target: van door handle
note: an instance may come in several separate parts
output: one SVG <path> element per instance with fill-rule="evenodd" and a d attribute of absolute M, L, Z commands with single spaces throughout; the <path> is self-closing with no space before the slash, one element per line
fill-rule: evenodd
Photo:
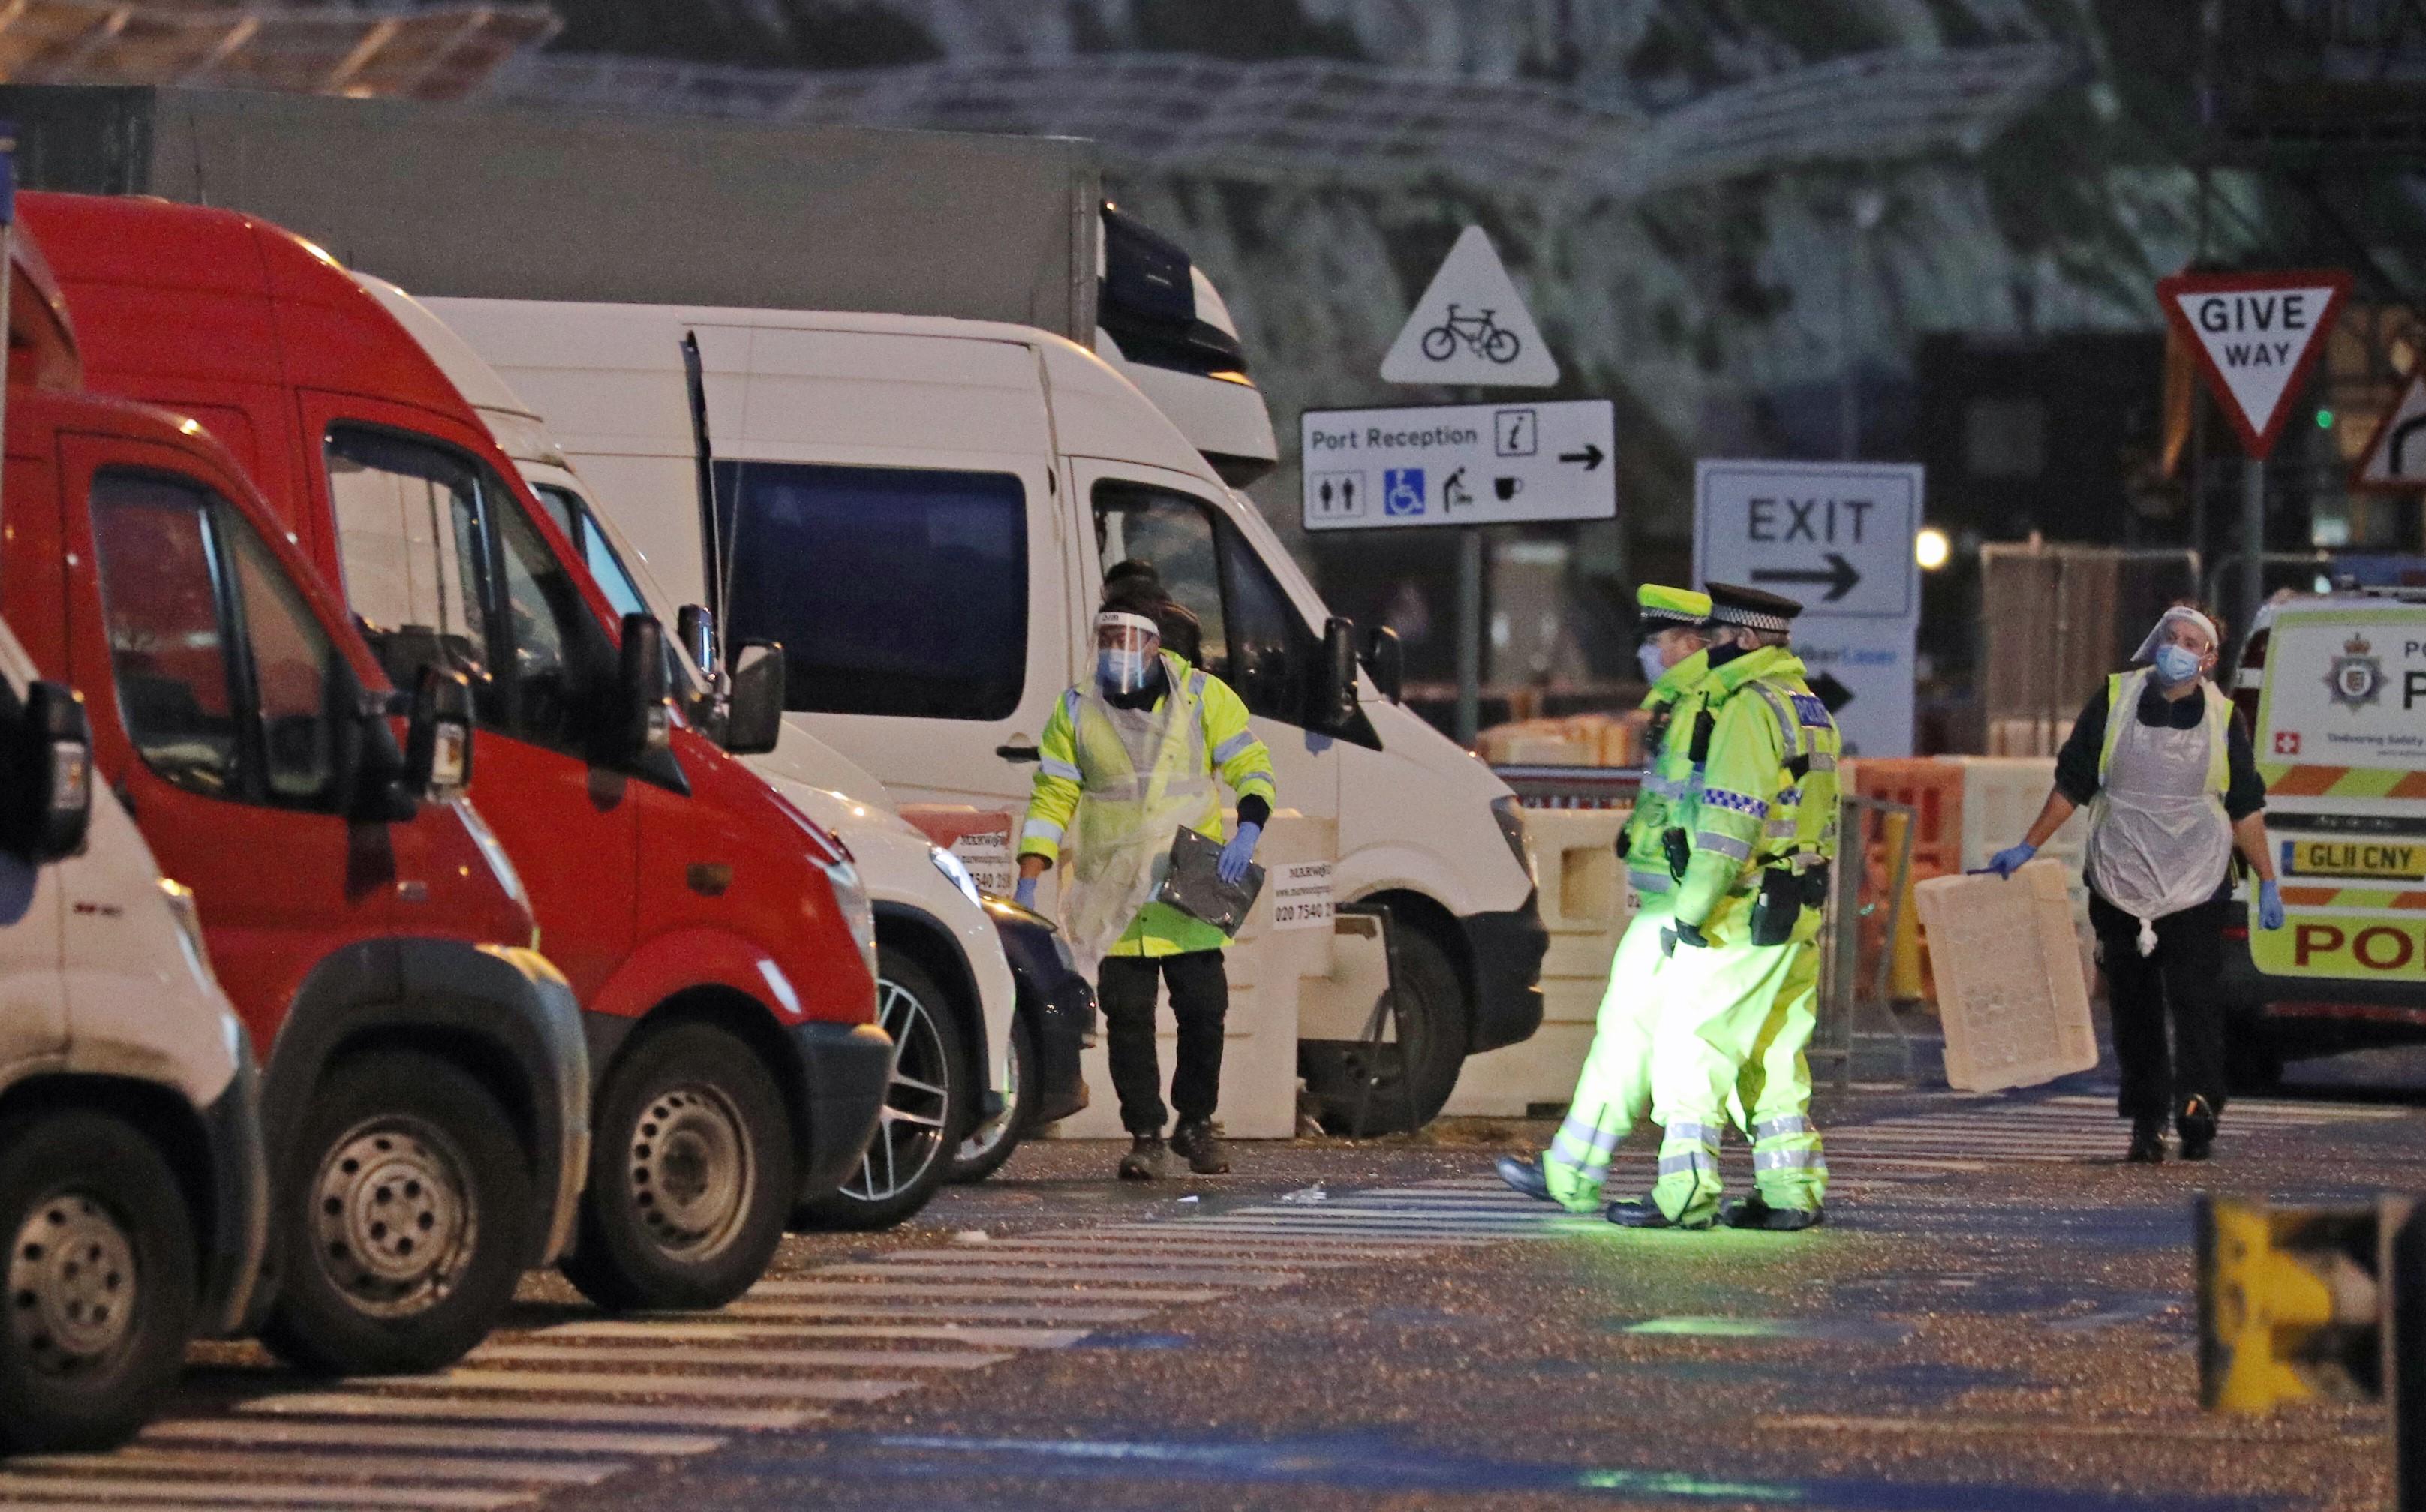
<path fill-rule="evenodd" d="M 1006 744 L 995 748 L 995 754 L 1005 761 L 1016 764 L 1029 764 L 1041 761 L 1041 748 L 1035 745 Z"/>

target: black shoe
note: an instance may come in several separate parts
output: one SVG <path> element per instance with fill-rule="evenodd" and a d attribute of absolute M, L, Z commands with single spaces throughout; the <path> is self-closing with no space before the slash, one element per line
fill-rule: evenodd
<path fill-rule="evenodd" d="M 2217 1117 L 2204 1098 L 2192 1095 L 2175 1118 L 2175 1126 L 2180 1138 L 2182 1159 L 2191 1163 L 2210 1159 L 2218 1123 Z"/>
<path fill-rule="evenodd" d="M 1731 1199 L 1722 1203 L 1720 1221 L 1729 1228 L 1777 1232 L 1791 1232 L 1820 1226 L 1824 1222 L 1824 1211 L 1820 1208 L 1787 1208 L 1771 1206 L 1761 1197 L 1756 1195 L 1741 1199 Z"/>
<path fill-rule="evenodd" d="M 2159 1165 L 2165 1157 L 2164 1134 L 2164 1121 L 2161 1117 L 2143 1116 L 2135 1118 L 2132 1136 L 2125 1157 L 2126 1163 Z"/>
<path fill-rule="evenodd" d="M 1161 1179 L 1165 1174 L 1168 1150 L 1163 1139 L 1157 1134 L 1135 1134 L 1133 1138 L 1132 1148 L 1122 1159 L 1118 1167 L 1119 1179 L 1125 1181 L 1153 1181 Z"/>
<path fill-rule="evenodd" d="M 1548 1201 L 1553 1199 L 1541 1167 L 1539 1157 L 1526 1158 L 1504 1154 L 1496 1161 L 1496 1172 L 1502 1181 L 1514 1191 L 1537 1200 Z"/>
<path fill-rule="evenodd" d="M 1605 1214 L 1609 1222 L 1626 1228 L 1650 1230 L 1675 1229 L 1692 1231 L 1706 1230 L 1714 1225 L 1706 1219 L 1699 1223 L 1678 1223 L 1669 1218 L 1650 1198 L 1619 1199 L 1609 1204 Z"/>
<path fill-rule="evenodd" d="M 1171 1150 L 1188 1162 L 1191 1172 L 1200 1175 L 1227 1174 L 1231 1168 L 1225 1153 L 1208 1120 L 1185 1120 L 1176 1126 L 1170 1141 Z"/>

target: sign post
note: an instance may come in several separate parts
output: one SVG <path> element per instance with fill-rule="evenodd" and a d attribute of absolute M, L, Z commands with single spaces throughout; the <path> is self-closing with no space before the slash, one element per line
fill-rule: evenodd
<path fill-rule="evenodd" d="M 1851 753 L 1877 757 L 1908 755 L 1913 746 L 1914 651 L 1919 607 L 1919 574 L 1913 543 L 1922 520 L 1925 475 L 1918 464 L 1703 459 L 1696 464 L 1696 580 L 1734 583 L 1785 594 L 1805 605 L 1791 640 L 1810 671 L 1813 689 L 1833 707 Z"/>
<path fill-rule="evenodd" d="M 2240 623 L 2246 627 L 2264 596 L 2265 462 L 2280 435 L 2291 403 L 2299 395 L 2353 280 L 2340 269 L 2259 273 L 2180 274 L 2159 281 L 2157 291 L 2164 314 L 2197 355 L 2208 385 L 2242 440 L 2244 456 Z"/>

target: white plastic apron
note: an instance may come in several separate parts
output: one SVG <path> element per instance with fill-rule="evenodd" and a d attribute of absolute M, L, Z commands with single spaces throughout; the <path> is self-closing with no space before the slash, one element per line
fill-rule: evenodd
<path fill-rule="evenodd" d="M 2150 726 L 2139 718 L 2137 709 L 2109 709 L 2108 718 L 2127 721 L 2118 735 L 2091 818 L 2087 862 L 2088 881 L 2106 901 L 2140 921 L 2138 947 L 2143 957 L 2156 949 L 2153 921 L 2208 901 L 2223 880 L 2233 846 L 2232 828 L 2221 797 L 2208 791 L 2210 722 L 2202 704 L 2199 722 L 2188 730 Z"/>
<path fill-rule="evenodd" d="M 1075 822 L 1076 846 L 1064 893 L 1063 922 L 1077 970 L 1093 979 L 1102 961 L 1161 886 L 1176 830 L 1185 826 L 1214 832 L 1220 812 L 1203 742 L 1202 724 L 1179 691 L 1184 675 L 1166 660 L 1167 691 L 1155 710 L 1125 710 L 1114 707 L 1091 687 L 1076 695 L 1073 716 L 1074 743 L 1085 781 Z"/>

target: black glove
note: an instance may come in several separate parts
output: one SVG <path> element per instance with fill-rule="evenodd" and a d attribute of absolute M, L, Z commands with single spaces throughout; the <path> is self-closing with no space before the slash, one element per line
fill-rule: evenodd
<path fill-rule="evenodd" d="M 1697 926 L 1680 922 L 1662 931 L 1663 957 L 1673 957 L 1674 949 L 1679 943 L 1695 948 L 1709 948 L 1709 942 Z"/>

